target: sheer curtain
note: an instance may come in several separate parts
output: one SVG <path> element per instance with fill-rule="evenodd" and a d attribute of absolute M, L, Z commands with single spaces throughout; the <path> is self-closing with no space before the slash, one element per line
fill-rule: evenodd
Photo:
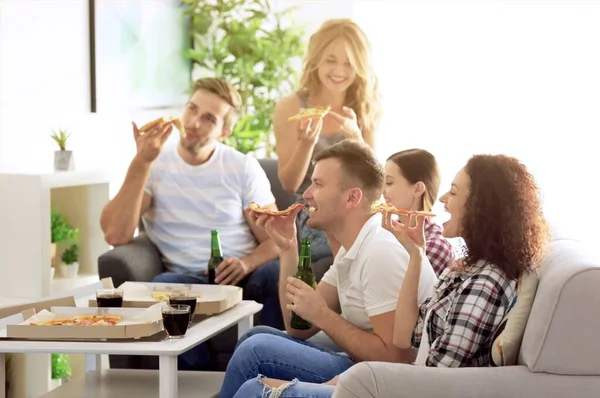
<path fill-rule="evenodd" d="M 377 152 L 382 159 L 399 150 L 414 147 L 426 148 L 436 156 L 443 172 L 442 193 L 446 190 L 458 169 L 475 153 L 503 153 L 517 157 L 526 164 L 537 179 L 543 191 L 546 215 L 561 234 L 593 242 L 600 237 L 597 229 L 600 218 L 596 204 L 600 191 L 596 177 L 600 168 L 598 145 L 594 143 L 600 131 L 600 2 L 552 1 L 397 1 L 359 1 L 355 2 L 355 19 L 367 33 L 373 46 L 375 67 L 380 79 L 384 114 L 378 134 Z"/>

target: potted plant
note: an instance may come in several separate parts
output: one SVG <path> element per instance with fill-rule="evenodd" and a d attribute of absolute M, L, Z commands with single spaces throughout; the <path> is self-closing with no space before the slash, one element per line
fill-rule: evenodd
<path fill-rule="evenodd" d="M 64 215 L 53 207 L 51 210 L 51 265 L 55 265 L 56 263 L 57 244 L 66 244 L 73 241 L 77 241 L 79 233 L 78 229 L 71 226 Z M 51 269 L 51 280 L 54 275 L 54 266 Z"/>
<path fill-rule="evenodd" d="M 61 386 L 63 380 L 69 378 L 71 375 L 71 369 L 70 364 L 68 358 L 66 354 L 56 354 L 52 353 L 51 356 L 51 380 L 52 384 L 51 389 Z"/>
<path fill-rule="evenodd" d="M 62 259 L 61 270 L 64 277 L 70 278 L 74 278 L 77 276 L 79 268 L 78 260 L 79 258 L 79 247 L 77 244 L 73 244 L 69 247 L 62 253 L 61 258 Z"/>
<path fill-rule="evenodd" d="M 266 158 L 275 154 L 272 117 L 276 102 L 282 97 L 291 93 L 295 88 L 305 48 L 305 29 L 294 23 L 294 8 L 290 7 L 280 11 L 272 10 L 270 0 L 183 0 L 185 12 L 190 22 L 189 35 L 192 43 L 187 55 L 192 61 L 194 78 L 206 76 L 223 78 L 232 84 L 240 93 L 245 114 L 236 125 L 231 135 L 224 142 L 243 153 L 252 153 L 256 155 L 259 150 Z"/>
<path fill-rule="evenodd" d="M 57 131 L 53 131 L 51 138 L 56 142 L 60 149 L 54 153 L 54 171 L 68 171 L 74 169 L 74 163 L 72 151 L 68 150 L 66 146 L 70 135 L 66 130 L 62 129 L 58 129 Z"/>

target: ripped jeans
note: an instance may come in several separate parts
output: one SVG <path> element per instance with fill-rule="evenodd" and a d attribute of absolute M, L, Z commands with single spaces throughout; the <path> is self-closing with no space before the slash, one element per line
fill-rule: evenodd
<path fill-rule="evenodd" d="M 279 387 L 272 388 L 262 382 L 263 375 L 259 375 L 258 377 L 247 381 L 240 387 L 234 398 L 331 398 L 335 390 L 335 386 L 330 385 L 299 382 L 297 378 L 290 382 Z"/>
<path fill-rule="evenodd" d="M 315 388 L 320 388 L 318 384 L 327 382 L 351 367 L 354 363 L 347 355 L 335 352 L 314 343 L 295 339 L 282 331 L 264 326 L 257 326 L 246 333 L 240 340 L 228 365 L 219 398 L 244 397 L 238 390 L 250 380 L 256 385 L 249 383 L 247 388 L 255 388 L 262 391 L 262 383 L 256 379 L 257 375 L 264 375 L 265 377 L 287 381 L 297 378 L 303 385 L 314 386 L 307 383 L 317 383 Z M 312 397 L 312 395 L 296 395 L 302 397 Z M 300 387 L 294 386 L 293 391 Z M 326 388 L 334 386 L 322 386 Z"/>

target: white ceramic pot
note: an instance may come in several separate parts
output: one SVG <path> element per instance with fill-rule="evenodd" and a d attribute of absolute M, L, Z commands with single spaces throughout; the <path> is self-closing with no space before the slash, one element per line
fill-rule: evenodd
<path fill-rule="evenodd" d="M 73 153 L 69 150 L 62 151 L 58 150 L 60 151 L 55 151 L 54 156 L 54 171 L 69 171 L 74 170 L 75 166 L 74 165 Z"/>
<path fill-rule="evenodd" d="M 65 263 L 61 264 L 61 271 L 63 276 L 67 278 L 74 278 L 77 276 L 79 268 L 79 264 L 77 262 L 69 265 L 63 264 Z"/>
<path fill-rule="evenodd" d="M 62 380 L 60 379 L 50 379 L 50 386 L 49 384 L 50 390 L 52 390 L 61 386 L 62 384 Z"/>

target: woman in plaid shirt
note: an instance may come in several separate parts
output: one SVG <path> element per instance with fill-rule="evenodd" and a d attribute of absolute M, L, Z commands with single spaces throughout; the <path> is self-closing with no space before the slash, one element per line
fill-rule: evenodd
<path fill-rule="evenodd" d="M 436 158 L 429 152 L 422 149 L 408 149 L 394 154 L 389 157 L 385 165 L 385 174 L 384 199 L 399 209 L 413 210 L 431 212 L 434 204 L 437 199 L 440 183 L 440 173 Z M 451 244 L 443 235 L 442 228 L 428 218 L 424 220 L 425 246 L 425 253 L 438 278 L 452 261 L 453 257 L 453 250 Z M 399 221 L 404 223 L 408 221 L 405 216 L 401 216 Z"/>
<path fill-rule="evenodd" d="M 444 237 L 461 237 L 464 241 L 464 257 L 443 272 L 430 297 L 418 307 L 417 294 L 420 268 L 425 260 L 424 218 L 417 219 L 416 227 L 406 227 L 391 219 L 389 215 L 383 218 L 384 227 L 392 231 L 410 254 L 410 263 L 399 295 L 394 330 L 394 344 L 409 351 L 418 348 L 415 365 L 445 367 L 489 366 L 492 338 L 515 296 L 516 282 L 520 275 L 538 265 L 548 237 L 548 232 L 536 183 L 523 164 L 516 159 L 503 155 L 475 155 L 457 174 L 448 193 L 444 194 L 440 200 L 451 217 L 444 225 Z"/>

